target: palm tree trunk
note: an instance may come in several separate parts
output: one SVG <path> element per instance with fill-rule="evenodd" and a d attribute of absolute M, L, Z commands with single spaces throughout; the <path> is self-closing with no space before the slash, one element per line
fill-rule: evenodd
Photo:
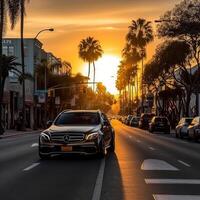
<path fill-rule="evenodd" d="M 24 78 L 25 70 L 24 53 L 24 2 L 25 4 L 24 0 L 21 0 L 20 3 L 21 3 L 20 8 L 21 6 L 21 28 L 20 26 L 21 30 L 21 54 L 22 70 L 22 74 L 23 78 L 22 83 L 22 94 L 23 108 L 22 106 L 23 120 L 22 129 L 26 130 L 25 129 L 26 123 L 26 115 L 25 94 L 25 80 Z"/>
<path fill-rule="evenodd" d="M 93 62 L 94 73 L 93 78 L 93 90 L 95 93 L 95 86 L 96 72 L 95 63 Z"/>
<path fill-rule="evenodd" d="M 89 61 L 88 72 L 88 80 L 90 77 L 90 70 L 91 66 L 90 68 L 91 64 Z"/>
<path fill-rule="evenodd" d="M 0 135 L 4 133 L 2 114 L 3 100 L 4 88 L 3 84 L 2 69 L 2 44 L 3 36 L 4 20 L 4 15 L 5 7 L 4 2 L 5 4 L 4 0 L 1 0 L 0 7 L 1 5 L 0 10 Z"/>

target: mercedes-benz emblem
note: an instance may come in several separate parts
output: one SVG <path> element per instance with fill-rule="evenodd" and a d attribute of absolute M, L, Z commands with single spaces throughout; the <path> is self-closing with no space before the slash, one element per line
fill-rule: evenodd
<path fill-rule="evenodd" d="M 68 143 L 70 138 L 69 139 L 69 135 L 66 135 L 64 138 L 65 143 Z"/>

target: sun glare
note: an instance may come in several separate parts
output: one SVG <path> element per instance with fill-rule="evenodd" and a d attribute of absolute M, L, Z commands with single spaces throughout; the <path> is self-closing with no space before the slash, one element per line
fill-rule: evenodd
<path fill-rule="evenodd" d="M 96 82 L 102 82 L 106 87 L 109 92 L 113 94 L 117 94 L 117 90 L 115 86 L 115 82 L 117 77 L 117 73 L 119 62 L 120 64 L 120 59 L 118 56 L 112 55 L 104 55 L 95 63 L 96 67 Z M 84 64 L 84 74 L 87 74 L 88 68 L 88 63 Z M 93 78 L 93 68 L 91 65 L 91 72 L 90 79 L 92 82 Z"/>

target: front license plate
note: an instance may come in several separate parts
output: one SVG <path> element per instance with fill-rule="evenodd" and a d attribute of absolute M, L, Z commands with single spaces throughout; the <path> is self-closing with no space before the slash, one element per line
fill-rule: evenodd
<path fill-rule="evenodd" d="M 61 149 L 62 152 L 71 152 L 72 150 L 72 146 L 62 146 Z"/>

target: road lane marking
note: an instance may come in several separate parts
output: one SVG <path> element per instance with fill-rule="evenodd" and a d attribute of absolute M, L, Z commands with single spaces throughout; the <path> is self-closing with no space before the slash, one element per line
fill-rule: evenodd
<path fill-rule="evenodd" d="M 200 200 L 200 195 L 155 195 L 157 194 L 153 195 L 154 199 L 157 200 Z"/>
<path fill-rule="evenodd" d="M 178 162 L 188 167 L 190 167 L 192 166 L 187 163 L 180 160 L 178 160 Z"/>
<path fill-rule="evenodd" d="M 149 148 L 148 146 L 149 149 L 153 151 L 154 150 L 156 149 L 150 146 Z"/>
<path fill-rule="evenodd" d="M 199 185 L 200 183 L 200 179 L 145 179 L 145 183 L 148 184 L 188 184 Z"/>
<path fill-rule="evenodd" d="M 40 145 L 38 143 L 34 143 L 30 146 L 33 147 L 38 147 Z"/>
<path fill-rule="evenodd" d="M 99 170 L 95 185 L 92 197 L 92 200 L 100 200 L 101 196 L 101 193 L 103 181 L 105 166 L 105 159 L 106 158 L 102 159 Z"/>
<path fill-rule="evenodd" d="M 34 168 L 40 164 L 41 163 L 33 163 L 33 164 L 23 170 L 24 171 L 28 171 Z"/>
<path fill-rule="evenodd" d="M 166 161 L 154 159 L 148 159 L 144 160 L 144 161 L 141 166 L 141 170 L 153 170 L 168 171 L 178 171 L 179 169 L 166 162 Z"/>

